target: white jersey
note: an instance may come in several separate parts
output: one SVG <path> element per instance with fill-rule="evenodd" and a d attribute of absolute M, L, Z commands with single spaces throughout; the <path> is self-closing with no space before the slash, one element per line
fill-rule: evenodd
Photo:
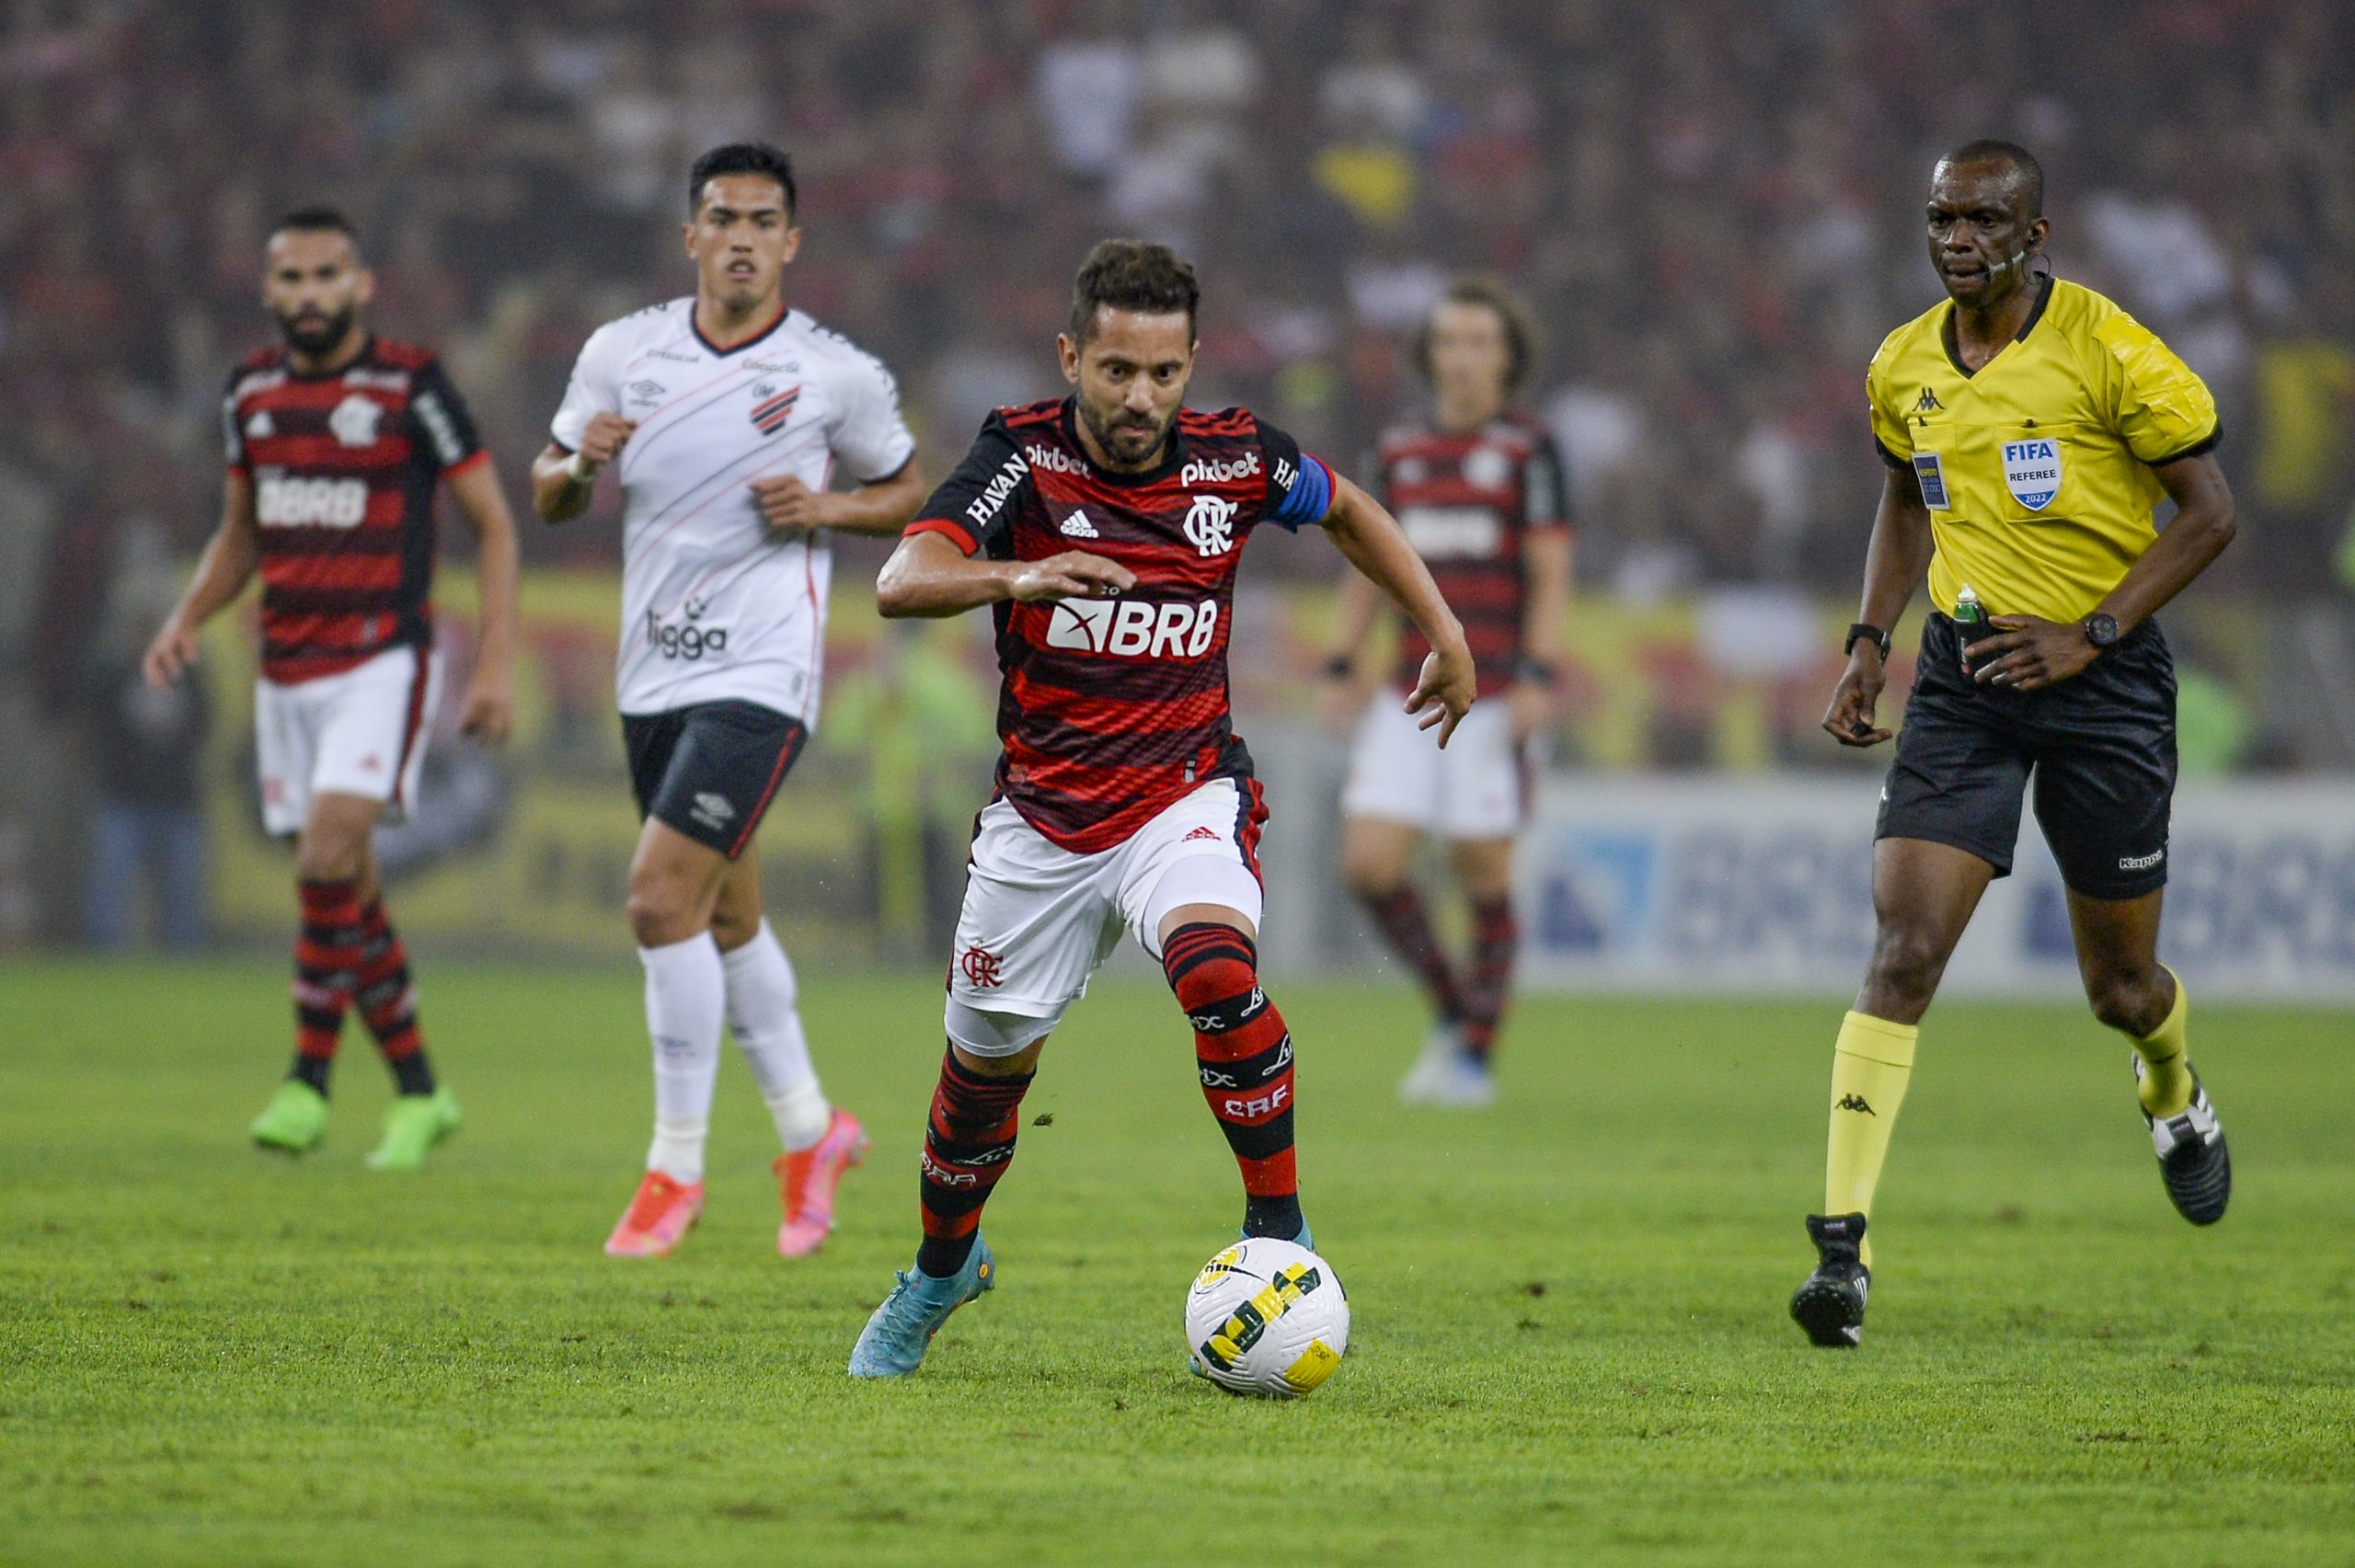
<path fill-rule="evenodd" d="M 707 344 L 694 326 L 694 299 L 683 297 L 603 326 L 584 345 L 551 431 L 559 446 L 576 450 L 592 417 L 603 412 L 637 421 L 637 429 L 614 464 L 624 496 L 623 612 L 615 688 L 621 712 L 641 715 L 725 699 L 752 701 L 815 726 L 832 559 L 824 538 L 778 540 L 762 520 L 750 485 L 756 478 L 794 474 L 815 491 L 828 488 L 838 463 L 861 483 L 890 477 L 913 453 L 892 375 L 875 359 L 795 309 L 765 334 L 723 351 Z"/>

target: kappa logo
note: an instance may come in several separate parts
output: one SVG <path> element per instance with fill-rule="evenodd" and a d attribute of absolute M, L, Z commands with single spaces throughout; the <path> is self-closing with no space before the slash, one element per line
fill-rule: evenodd
<path fill-rule="evenodd" d="M 1198 604 L 1180 601 L 1156 603 L 1132 600 L 1063 600 L 1054 604 L 1044 642 L 1048 647 L 1126 658 L 1203 657 L 1214 639 L 1219 612 L 1218 601 L 1205 599 Z"/>
<path fill-rule="evenodd" d="M 1925 414 L 1932 411 L 1943 411 L 1943 406 L 1933 390 L 1925 385 L 1921 390 L 1915 406 L 1916 414 Z"/>
<path fill-rule="evenodd" d="M 1209 558 L 1223 555 L 1234 547 L 1234 520 L 1240 503 L 1221 497 L 1197 495 L 1190 497 L 1190 506 L 1183 525 L 1186 536 L 1196 547 L 1200 557 Z"/>
<path fill-rule="evenodd" d="M 1844 1095 L 1835 1104 L 1835 1108 L 1877 1116 L 1871 1106 L 1861 1095 L 1852 1092 Z"/>
<path fill-rule="evenodd" d="M 2120 857 L 2118 863 L 2118 869 L 2124 871 L 2136 871 L 2151 869 L 2162 864 L 2165 856 L 2165 850 L 2162 848 L 2143 855 Z"/>
<path fill-rule="evenodd" d="M 275 436 L 275 424 L 267 409 L 257 411 L 247 421 L 244 429 L 245 437 L 249 440 L 263 440 Z"/>
<path fill-rule="evenodd" d="M 350 449 L 375 445 L 379 426 L 385 410 L 383 405 L 361 394 L 354 393 L 346 396 L 331 413 L 328 423 L 330 430 L 340 445 Z"/>
<path fill-rule="evenodd" d="M 1066 537 L 1088 539 L 1097 539 L 1101 535 L 1082 509 L 1064 519 L 1060 526 L 1060 532 Z"/>

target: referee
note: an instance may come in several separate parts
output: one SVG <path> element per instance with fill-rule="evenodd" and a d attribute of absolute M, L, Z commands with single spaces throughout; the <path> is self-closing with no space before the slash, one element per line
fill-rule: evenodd
<path fill-rule="evenodd" d="M 1867 974 L 1834 1048 L 1824 1212 L 1806 1220 L 1821 1263 L 1791 1299 L 1791 1313 L 1819 1346 L 1858 1344 L 1870 1279 L 1866 1219 L 1913 1058 L 1919 1021 L 1989 879 L 2008 874 L 2031 773 L 2037 818 L 2062 873 L 2082 976 L 2096 1017 L 2131 1039 L 2139 1098 L 2174 1206 L 2195 1225 L 2221 1219 L 2230 1192 L 2230 1160 L 2215 1113 L 2185 1056 L 2188 1006 L 2181 981 L 2156 958 L 2177 751 L 2171 657 L 2153 615 L 2213 562 L 2235 532 L 2232 499 L 2214 456 L 2218 417 L 2208 388 L 2157 338 L 2108 299 L 2032 265 L 2048 237 L 2041 166 L 2020 146 L 1985 139 L 1961 145 L 1935 166 L 1926 209 L 1929 257 L 1950 299 L 1888 336 L 1866 373 L 1872 429 L 1888 472 L 1867 555 L 1862 609 L 1823 727 L 1844 745 L 1869 748 L 1891 738 L 1875 720 L 1892 628 L 1926 570 L 1934 605 L 1877 826 L 1873 889 L 1878 930 Z M 1992 619 L 1966 645 L 1957 629 L 1977 605 Z M 2164 533 L 2154 531 L 2154 507 L 2164 496 L 2178 509 Z"/>

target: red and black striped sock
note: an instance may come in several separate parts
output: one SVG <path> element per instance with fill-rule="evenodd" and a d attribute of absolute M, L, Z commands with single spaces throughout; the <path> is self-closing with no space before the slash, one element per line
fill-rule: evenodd
<path fill-rule="evenodd" d="M 1519 930 L 1510 898 L 1473 903 L 1474 942 L 1470 979 L 1465 991 L 1462 1035 L 1466 1048 L 1484 1061 L 1490 1055 L 1506 1007 L 1511 977 L 1518 945 Z"/>
<path fill-rule="evenodd" d="M 1392 949 L 1414 967 L 1439 1017 L 1451 1023 L 1462 1019 L 1465 1010 L 1463 990 L 1451 963 L 1431 929 L 1419 893 L 1411 883 L 1402 883 L 1386 893 L 1364 896 L 1362 900 L 1374 923 Z"/>
<path fill-rule="evenodd" d="M 964 1267 L 973 1247 L 983 1205 L 1009 1165 L 1016 1148 L 1019 1105 L 1036 1073 L 987 1077 L 959 1063 L 953 1048 L 946 1054 L 931 1109 L 923 1155 L 921 1196 L 924 1236 L 915 1259 L 919 1271 L 936 1279 L 952 1276 Z"/>
<path fill-rule="evenodd" d="M 381 898 L 372 898 L 361 911 L 355 1001 L 395 1077 L 398 1093 L 404 1095 L 431 1095 L 437 1088 L 416 1019 L 414 989 L 405 946 L 385 915 Z"/>
<path fill-rule="evenodd" d="M 1196 1033 L 1198 1067 L 1204 1094 L 1238 1162 L 1246 1195 L 1246 1234 L 1292 1239 L 1303 1227 L 1297 1191 L 1293 1123 L 1293 1053 L 1288 1029 L 1257 977 L 1255 944 L 1243 932 L 1219 923 L 1199 922 L 1181 926 L 1166 940 L 1163 959 L 1166 973 Z"/>
<path fill-rule="evenodd" d="M 308 1083 L 324 1094 L 355 983 L 360 913 L 353 880 L 315 881 L 297 881 L 301 921 L 295 944 L 293 986 L 296 1052 L 290 1076 Z"/>

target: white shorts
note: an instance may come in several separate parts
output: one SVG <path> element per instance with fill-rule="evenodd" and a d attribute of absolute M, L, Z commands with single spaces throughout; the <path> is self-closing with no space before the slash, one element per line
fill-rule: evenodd
<path fill-rule="evenodd" d="M 415 795 L 432 719 L 441 697 L 442 660 L 406 646 L 387 650 L 344 672 L 301 682 L 257 681 L 256 705 L 258 759 L 265 828 L 272 834 L 295 834 L 305 823 L 313 796 L 332 792 L 386 802 L 389 818 L 399 819 Z"/>
<path fill-rule="evenodd" d="M 1386 819 L 1452 840 L 1485 840 L 1512 837 L 1525 825 L 1532 786 L 1524 748 L 1511 738 L 1510 705 L 1499 697 L 1480 703 L 1462 720 L 1444 751 L 1436 745 L 1436 731 L 1419 730 L 1417 718 L 1404 713 L 1405 691 L 1378 692 L 1359 726 L 1341 803 L 1344 817 Z"/>
<path fill-rule="evenodd" d="M 1255 853 L 1264 812 L 1255 784 L 1222 779 L 1204 784 L 1153 818 L 1120 845 L 1092 854 L 1077 854 L 1052 844 L 1004 800 L 994 801 L 980 816 L 949 971 L 948 1034 L 960 1045 L 979 1055 L 1008 1055 L 1050 1030 L 1130 930 L 1148 955 L 1159 960 L 1159 925 L 1171 910 L 1196 902 L 1238 910 L 1257 931 L 1264 904 Z M 1036 1025 L 995 1030 L 970 1015 L 1013 1014 Z"/>

